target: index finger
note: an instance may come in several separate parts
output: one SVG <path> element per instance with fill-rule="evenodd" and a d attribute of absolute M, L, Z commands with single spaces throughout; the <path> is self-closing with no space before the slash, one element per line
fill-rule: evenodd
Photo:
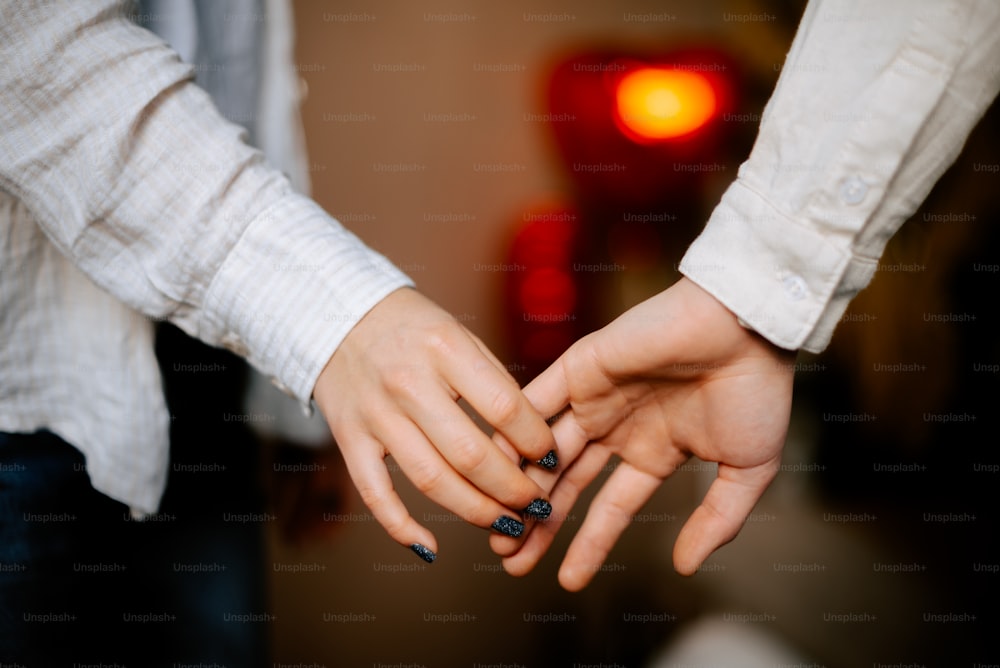
<path fill-rule="evenodd" d="M 527 384 L 522 390 L 524 396 L 538 413 L 547 419 L 554 418 L 567 408 L 570 402 L 569 391 L 565 370 L 565 363 L 566 355 L 565 353 Z"/>
<path fill-rule="evenodd" d="M 461 349 L 446 358 L 443 375 L 454 391 L 466 399 L 472 408 L 507 439 L 510 444 L 523 456 L 534 461 L 540 460 L 557 447 L 555 440 L 544 418 L 528 400 L 512 377 L 498 369 L 489 357 L 485 356 L 472 340 L 467 339 L 468 348 Z"/>
<path fill-rule="evenodd" d="M 438 385 L 421 393 L 406 404 L 408 417 L 452 469 L 482 492 L 509 508 L 527 510 L 536 501 L 543 502 L 547 494 L 481 430 L 464 410 Z M 545 515 L 544 504 L 539 512 Z"/>

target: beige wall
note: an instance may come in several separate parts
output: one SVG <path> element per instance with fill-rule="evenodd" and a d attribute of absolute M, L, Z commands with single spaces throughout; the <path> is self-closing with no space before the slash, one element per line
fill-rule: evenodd
<path fill-rule="evenodd" d="M 744 63 L 758 61 L 765 77 L 775 77 L 769 66 L 782 60 L 784 31 L 777 21 L 757 24 L 750 35 L 745 24 L 721 21 L 724 11 L 746 11 L 745 3 L 617 2 L 480 2 L 433 0 L 418 2 L 296 2 L 300 66 L 309 90 L 303 113 L 313 167 L 314 197 L 366 241 L 406 269 L 422 290 L 457 315 L 492 347 L 500 348 L 498 297 L 501 275 L 473 270 L 474 265 L 500 261 L 524 208 L 566 187 L 550 146 L 546 126 L 525 116 L 544 111 L 544 86 L 548 69 L 557 57 L 585 45 L 619 44 L 631 49 L 663 49 L 700 31 L 727 44 Z M 474 170 L 475 164 L 516 165 L 517 173 L 492 174 Z M 482 71 L 483 66 L 511 65 L 512 72 Z M 386 165 L 416 170 L 396 173 L 381 171 Z M 463 222 L 442 222 L 442 214 L 457 214 Z M 633 16 L 648 14 L 655 20 L 640 22 Z M 403 67 L 414 71 L 379 71 L 388 67 Z M 787 12 L 786 23 L 797 20 L 797 12 Z"/>

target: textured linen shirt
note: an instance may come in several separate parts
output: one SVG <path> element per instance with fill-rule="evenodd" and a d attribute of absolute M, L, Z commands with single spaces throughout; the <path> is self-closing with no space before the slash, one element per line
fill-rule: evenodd
<path fill-rule="evenodd" d="M 153 349 L 153 320 L 168 319 L 191 335 L 238 353 L 302 402 L 309 402 L 317 376 L 345 335 L 372 306 L 410 280 L 383 257 L 369 249 L 309 199 L 294 192 L 285 177 L 242 141 L 243 130 L 220 117 L 206 93 L 192 83 L 192 69 L 158 38 L 133 24 L 126 13 L 132 4 L 111 0 L 68 2 L 0 2 L 0 430 L 22 433 L 47 427 L 84 452 L 93 487 L 143 513 L 156 512 L 168 468 L 168 417 Z"/>
<path fill-rule="evenodd" d="M 780 347 L 818 352 L 825 348 L 850 300 L 870 282 L 887 241 L 919 206 L 942 173 L 955 160 L 967 136 L 1000 89 L 1000 3 L 995 0 L 815 0 L 808 5 L 773 94 L 763 112 L 756 145 L 699 236 L 682 259 L 680 271 L 716 297 L 746 324 Z"/>

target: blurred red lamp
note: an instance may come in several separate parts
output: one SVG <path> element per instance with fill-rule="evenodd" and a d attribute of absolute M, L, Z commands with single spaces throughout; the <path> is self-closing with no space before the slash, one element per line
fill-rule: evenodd
<path fill-rule="evenodd" d="M 574 191 L 571 199 L 558 199 L 524 213 L 507 257 L 516 268 L 505 279 L 506 306 L 509 334 L 521 381 L 538 373 L 577 339 L 602 321 L 596 303 L 605 276 L 596 274 L 610 257 L 611 243 L 630 252 L 627 265 L 633 266 L 638 259 L 651 266 L 659 259 L 665 234 L 661 226 L 624 223 L 626 213 L 682 212 L 703 182 L 707 168 L 721 166 L 720 150 L 727 142 L 732 125 L 725 122 L 725 114 L 733 108 L 737 81 L 732 60 L 722 52 L 702 47 L 641 55 L 599 50 L 578 53 L 557 63 L 546 86 L 549 126 Z M 673 237 L 690 233 L 673 213 L 670 218 Z"/>
<path fill-rule="evenodd" d="M 550 125 L 559 155 L 586 210 L 649 210 L 699 185 L 701 170 L 686 168 L 693 163 L 706 163 L 716 159 L 733 125 L 723 119 L 734 107 L 737 78 L 732 60 L 722 52 L 706 48 L 688 48 L 658 54 L 632 55 L 620 52 L 598 51 L 578 53 L 556 64 L 548 84 L 547 97 Z"/>
<path fill-rule="evenodd" d="M 619 80 L 616 91 L 615 118 L 622 132 L 634 140 L 644 144 L 678 138 L 694 132 L 711 120 L 717 109 L 716 94 L 710 82 L 699 73 L 682 70 L 652 67 L 643 67 L 627 73 Z"/>

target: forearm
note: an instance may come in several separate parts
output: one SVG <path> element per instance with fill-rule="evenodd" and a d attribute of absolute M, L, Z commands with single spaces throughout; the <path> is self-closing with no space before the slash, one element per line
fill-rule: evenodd
<path fill-rule="evenodd" d="M 377 301 L 409 280 L 304 197 L 294 194 L 283 176 L 266 165 L 260 153 L 241 142 L 242 130 L 222 119 L 206 95 L 191 82 L 191 69 L 153 35 L 131 24 L 119 3 L 106 0 L 53 7 L 24 3 L 2 4 L 0 94 L 0 186 L 24 202 L 54 244 L 101 287 L 148 316 L 168 319 L 210 344 L 223 345 L 241 354 L 304 400 L 310 396 L 315 379 L 343 337 Z"/>

